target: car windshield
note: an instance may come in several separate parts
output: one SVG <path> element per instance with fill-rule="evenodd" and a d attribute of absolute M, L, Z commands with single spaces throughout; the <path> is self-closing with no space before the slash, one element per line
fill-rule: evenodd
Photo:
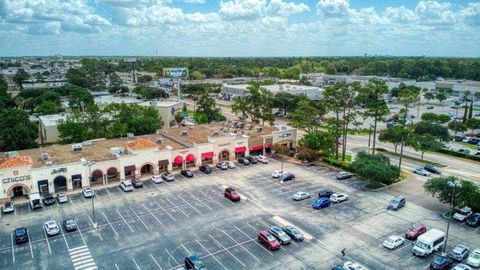
<path fill-rule="evenodd" d="M 418 232 L 422 227 L 421 226 L 417 224 L 418 225 L 413 225 L 410 229 L 410 231 L 414 232 Z"/>
<path fill-rule="evenodd" d="M 25 232 L 26 234 L 25 229 L 21 228 L 22 229 L 17 229 L 16 231 L 16 235 L 19 236 L 21 236 L 25 234 Z"/>
<path fill-rule="evenodd" d="M 422 249 L 423 249 L 427 250 L 430 249 L 430 245 L 426 243 L 419 241 L 416 243 L 416 246 Z"/>
<path fill-rule="evenodd" d="M 193 261 L 193 262 L 195 269 L 200 269 L 204 268 L 205 265 L 203 261 L 199 260 L 195 260 L 197 261 Z"/>
<path fill-rule="evenodd" d="M 268 235 L 267 238 L 268 241 L 271 242 L 275 241 L 276 240 L 274 236 L 270 235 Z"/>
<path fill-rule="evenodd" d="M 385 240 L 387 241 L 384 242 L 390 243 L 394 243 L 395 241 L 395 239 L 391 237 Z"/>
<path fill-rule="evenodd" d="M 468 210 L 464 209 L 459 209 L 461 210 L 457 210 L 457 214 L 458 213 L 462 215 L 466 215 L 470 212 Z"/>

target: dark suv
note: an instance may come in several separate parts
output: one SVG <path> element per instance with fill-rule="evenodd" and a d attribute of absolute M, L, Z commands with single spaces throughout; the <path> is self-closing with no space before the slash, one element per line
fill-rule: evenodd
<path fill-rule="evenodd" d="M 201 165 L 199 168 L 200 171 L 206 174 L 210 174 L 212 172 L 211 168 L 207 165 Z"/>
<path fill-rule="evenodd" d="M 254 156 L 247 156 L 246 159 L 249 160 L 250 163 L 253 164 L 257 164 L 257 158 Z"/>
<path fill-rule="evenodd" d="M 55 202 L 55 198 L 49 193 L 44 193 L 43 195 L 42 193 L 42 198 L 43 204 L 47 206 L 50 205 L 54 204 Z"/>
<path fill-rule="evenodd" d="M 466 224 L 472 227 L 478 227 L 480 224 L 480 213 L 475 213 L 468 217 L 466 223 Z"/>
<path fill-rule="evenodd" d="M 336 192 L 331 189 L 325 188 L 320 190 L 318 196 L 319 194 L 319 198 L 330 198 L 330 196 L 334 193 Z"/>
<path fill-rule="evenodd" d="M 28 232 L 27 228 L 23 227 L 22 227 L 15 229 L 14 233 L 15 235 L 15 240 L 16 244 L 18 244 L 25 243 L 29 241 Z"/>
<path fill-rule="evenodd" d="M 424 168 L 427 171 L 431 173 L 438 174 L 440 175 L 441 173 L 436 167 L 431 164 L 426 164 Z"/>
<path fill-rule="evenodd" d="M 446 270 L 451 269 L 452 265 L 453 267 L 453 262 L 450 258 L 443 256 L 438 256 L 434 258 L 434 259 L 431 263 L 429 269 L 432 270 Z"/>

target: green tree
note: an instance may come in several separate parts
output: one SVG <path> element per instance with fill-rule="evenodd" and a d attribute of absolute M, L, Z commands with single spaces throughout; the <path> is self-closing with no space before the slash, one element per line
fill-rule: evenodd
<path fill-rule="evenodd" d="M 122 80 L 116 72 L 112 72 L 109 76 L 109 86 L 108 90 L 110 94 L 111 93 L 115 94 L 120 91 L 121 91 L 123 86 L 123 82 Z"/>
<path fill-rule="evenodd" d="M 425 92 L 423 96 L 424 96 L 424 97 L 427 101 L 427 103 L 431 100 L 435 99 L 435 95 L 433 93 L 429 92 Z"/>
<path fill-rule="evenodd" d="M 21 89 L 23 89 L 23 82 L 29 79 L 30 77 L 30 76 L 23 68 L 19 68 L 16 73 L 12 79 L 17 85 Z"/>
<path fill-rule="evenodd" d="M 165 90 L 158 88 L 149 87 L 145 86 L 138 86 L 134 88 L 134 92 L 136 93 L 142 98 L 147 100 L 152 99 L 168 98 L 168 94 Z"/>
<path fill-rule="evenodd" d="M 390 111 L 384 99 L 384 95 L 388 93 L 388 87 L 384 81 L 376 78 L 371 78 L 367 83 L 365 87 L 359 88 L 359 96 L 358 98 L 361 103 L 365 104 L 365 109 L 363 112 L 363 116 L 372 118 L 374 122 L 373 129 L 373 142 L 372 153 L 375 154 L 376 142 L 377 130 L 377 126 L 378 122 L 387 115 L 388 115 Z"/>
<path fill-rule="evenodd" d="M 394 126 L 389 128 L 388 128 L 380 132 L 379 139 L 379 141 L 392 143 L 394 145 L 395 153 L 397 153 L 397 149 L 398 147 L 402 142 L 404 129 L 402 127 L 398 126 Z"/>
<path fill-rule="evenodd" d="M 106 132 L 106 136 L 109 138 L 115 138 L 122 137 L 126 136 L 126 135 L 128 131 L 128 125 L 120 122 L 113 122 L 112 124 L 108 126 Z"/>
<path fill-rule="evenodd" d="M 436 97 L 437 101 L 438 99 L 440 103 L 440 105 L 443 105 L 443 100 L 444 102 L 447 98 L 446 94 L 442 92 L 438 92 L 440 93 L 437 93 L 435 97 Z"/>
<path fill-rule="evenodd" d="M 203 80 L 205 77 L 206 76 L 199 71 L 194 71 L 190 73 L 189 74 L 190 78 L 194 80 Z"/>
<path fill-rule="evenodd" d="M 273 125 L 274 116 L 272 111 L 273 105 L 273 94 L 265 89 L 260 87 L 260 84 L 256 83 L 252 83 L 247 89 L 245 97 L 241 98 L 234 98 L 232 106 L 232 111 L 237 114 L 240 113 L 244 116 L 246 115 L 250 117 L 251 121 L 254 123 L 258 123 L 262 120 L 262 125 L 266 121 Z"/>
<path fill-rule="evenodd" d="M 38 147 L 37 146 L 36 140 L 38 136 L 38 127 L 34 123 L 30 122 L 28 113 L 24 111 L 20 110 L 12 109 L 7 109 L 0 113 L 0 135 L 0 151 L 9 151 L 26 149 Z"/>
<path fill-rule="evenodd" d="M 448 141 L 449 139 L 449 133 L 447 128 L 441 125 L 434 123 L 426 121 L 420 121 L 414 125 L 414 133 L 420 135 L 424 135 L 428 134 L 432 135 L 434 139 L 442 141 Z"/>
<path fill-rule="evenodd" d="M 423 113 L 421 117 L 422 120 L 436 123 L 440 124 L 444 124 L 450 121 L 450 117 L 447 115 L 443 114 L 427 113 Z"/>
<path fill-rule="evenodd" d="M 8 90 L 8 84 L 2 74 L 0 74 L 0 114 L 2 110 L 15 106 L 14 105 L 14 103 L 12 99 L 11 94 L 7 92 Z"/>
<path fill-rule="evenodd" d="M 314 150 L 318 151 L 325 156 L 332 157 L 335 152 L 336 136 L 329 132 L 325 131 L 320 131 L 318 130 L 307 134 L 303 137 L 301 141 L 301 145 Z"/>
<path fill-rule="evenodd" d="M 164 124 L 162 120 L 159 115 L 158 111 L 154 108 L 149 106 L 142 106 L 135 104 L 126 104 L 112 103 L 107 106 L 103 111 L 104 113 L 108 114 L 113 124 L 114 123 L 122 123 L 126 125 L 128 133 L 129 131 L 137 135 L 148 134 L 153 133 L 157 130 L 162 128 Z"/>
<path fill-rule="evenodd" d="M 66 144 L 83 142 L 89 139 L 88 131 L 88 127 L 83 123 L 76 120 L 72 117 L 67 117 L 66 120 L 59 123 L 57 127 L 59 134 L 60 143 Z"/>
<path fill-rule="evenodd" d="M 350 166 L 351 169 L 356 172 L 361 179 L 368 180 L 389 185 L 395 182 L 399 178 L 400 174 L 400 169 L 395 166 L 390 164 L 389 158 L 381 154 L 369 154 L 364 152 L 360 152 Z"/>
<path fill-rule="evenodd" d="M 216 105 L 215 101 L 210 95 L 208 92 L 204 92 L 197 97 L 196 106 L 196 113 L 200 115 L 204 115 L 207 119 L 208 124 L 209 123 L 213 121 L 223 121 L 226 119 L 225 118 L 222 114 L 221 110 Z"/>
<path fill-rule="evenodd" d="M 473 117 L 473 99 L 470 104 L 469 112 L 467 120 L 470 119 L 474 118 Z"/>
<path fill-rule="evenodd" d="M 274 95 L 273 102 L 273 107 L 278 109 L 281 110 L 285 115 L 287 112 L 291 112 L 296 108 L 300 98 L 299 97 L 287 92 L 279 92 Z"/>
<path fill-rule="evenodd" d="M 72 69 L 68 69 L 66 75 L 67 80 L 70 84 L 78 86 L 84 88 L 88 88 L 89 84 L 86 73 L 83 71 L 78 69 L 74 69 L 70 68 Z"/>
<path fill-rule="evenodd" d="M 479 186 L 470 181 L 460 180 L 452 175 L 447 177 L 441 177 L 431 178 L 427 180 L 424 184 L 424 188 L 426 192 L 430 193 L 432 197 L 436 197 L 440 202 L 451 204 L 453 194 L 455 194 L 453 204 L 456 207 L 460 208 L 466 206 L 472 207 L 474 209 L 480 209 L 480 191 Z M 460 182 L 461 186 L 457 188 L 453 189 L 448 185 L 448 182 Z"/>
<path fill-rule="evenodd" d="M 142 75 L 138 77 L 138 83 L 143 84 L 147 84 L 152 82 L 153 81 L 153 77 L 152 76 L 147 74 L 148 75 Z"/>
<path fill-rule="evenodd" d="M 94 98 L 90 92 L 79 87 L 73 87 L 70 92 L 69 100 L 69 104 L 70 108 L 74 111 L 83 111 L 89 106 L 94 104 Z"/>
<path fill-rule="evenodd" d="M 403 149 L 411 130 L 408 126 L 407 121 L 408 112 L 409 107 L 418 102 L 420 93 L 420 88 L 415 86 L 407 86 L 402 89 L 403 90 L 399 93 L 398 100 L 403 106 L 400 116 L 400 123 L 403 130 L 401 133 L 402 135 L 402 141 L 400 146 L 399 169 L 401 169 L 402 162 L 403 156 Z"/>
<path fill-rule="evenodd" d="M 475 129 L 480 129 L 480 119 L 476 118 L 470 118 L 472 119 L 468 119 L 465 123 L 468 128 L 471 129 L 471 133 L 473 134 Z"/>
<path fill-rule="evenodd" d="M 453 121 L 448 124 L 448 128 L 454 131 L 456 137 L 457 132 L 464 132 L 468 130 L 468 125 L 467 127 L 466 123 L 454 121 Z"/>
<path fill-rule="evenodd" d="M 437 141 L 435 137 L 428 133 L 423 135 L 417 134 L 415 134 L 409 138 L 407 144 L 416 150 L 421 152 L 421 158 L 423 161 L 425 151 L 435 151 L 441 149 L 443 146 L 443 144 Z"/>
<path fill-rule="evenodd" d="M 322 106 L 313 106 L 312 102 L 305 100 L 301 100 L 298 105 L 297 109 L 292 113 L 292 119 L 290 123 L 293 127 L 304 129 L 309 133 L 314 132 L 320 124 L 322 118 L 325 113 Z"/>
<path fill-rule="evenodd" d="M 184 116 L 182 112 L 177 112 L 174 117 L 175 117 L 175 122 L 176 120 L 177 125 L 180 125 L 184 119 Z"/>
<path fill-rule="evenodd" d="M 35 112 L 39 114 L 40 115 L 46 115 L 53 114 L 64 111 L 63 107 L 59 106 L 59 104 L 49 100 L 45 100 L 35 108 Z"/>
<path fill-rule="evenodd" d="M 250 109 L 250 105 L 247 100 L 247 99 L 240 97 L 235 97 L 232 101 L 232 112 L 237 115 L 240 114 L 239 118 L 240 117 L 241 119 L 245 119 L 249 116 L 248 115 Z"/>

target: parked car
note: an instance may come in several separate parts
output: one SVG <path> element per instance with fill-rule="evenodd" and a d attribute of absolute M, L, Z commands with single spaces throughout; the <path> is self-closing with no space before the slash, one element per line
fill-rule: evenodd
<path fill-rule="evenodd" d="M 227 162 L 228 164 L 229 169 L 233 169 L 237 167 L 236 166 L 234 162 L 230 161 Z"/>
<path fill-rule="evenodd" d="M 293 226 L 289 225 L 287 225 L 282 228 L 288 236 L 290 236 L 293 240 L 298 241 L 302 241 L 304 240 L 304 236 L 298 229 Z"/>
<path fill-rule="evenodd" d="M 350 178 L 353 176 L 351 173 L 342 171 L 342 172 L 337 173 L 336 175 L 336 179 L 338 180 L 342 180 Z"/>
<path fill-rule="evenodd" d="M 471 208 L 469 207 L 464 207 L 462 208 L 457 210 L 453 216 L 453 219 L 457 220 L 455 221 L 463 222 L 470 217 L 473 213 Z"/>
<path fill-rule="evenodd" d="M 429 172 L 434 174 L 438 174 L 440 175 L 441 173 L 436 167 L 431 164 L 427 164 L 424 166 L 424 170 L 425 170 Z"/>
<path fill-rule="evenodd" d="M 328 198 L 333 194 L 336 192 L 331 189 L 327 188 L 324 188 L 320 190 L 318 195 L 320 199 L 321 198 Z"/>
<path fill-rule="evenodd" d="M 467 265 L 477 268 L 478 267 L 480 267 L 480 249 L 475 249 L 470 255 L 466 261 Z"/>
<path fill-rule="evenodd" d="M 240 201 L 241 199 L 240 193 L 239 195 L 234 188 L 228 187 L 227 187 L 224 192 L 224 196 L 232 201 Z"/>
<path fill-rule="evenodd" d="M 187 257 L 184 259 L 185 267 L 187 270 L 193 269 L 194 270 L 198 270 L 205 269 L 205 263 L 196 255 L 191 255 Z"/>
<path fill-rule="evenodd" d="M 206 165 L 201 165 L 199 168 L 199 170 L 205 174 L 209 174 L 213 171 L 211 169 L 208 165 L 204 164 Z"/>
<path fill-rule="evenodd" d="M 162 183 L 163 181 L 162 177 L 157 175 L 158 176 L 154 175 L 152 176 L 151 176 L 150 180 L 156 184 Z"/>
<path fill-rule="evenodd" d="M 333 270 L 347 270 L 341 265 L 335 265 L 330 269 Z"/>
<path fill-rule="evenodd" d="M 161 176 L 162 179 L 166 181 L 170 182 L 175 180 L 174 175 L 169 172 L 164 172 Z"/>
<path fill-rule="evenodd" d="M 271 250 L 278 250 L 280 247 L 280 242 L 272 235 L 267 231 L 260 231 L 258 235 L 258 241 L 266 247 Z"/>
<path fill-rule="evenodd" d="M 66 231 L 69 232 L 77 230 L 77 225 L 74 219 L 72 218 L 68 219 L 67 219 L 63 221 L 63 225 Z"/>
<path fill-rule="evenodd" d="M 258 162 L 256 157 L 254 156 L 247 156 L 246 159 L 249 160 L 250 163 L 253 164 L 257 164 L 257 162 Z"/>
<path fill-rule="evenodd" d="M 29 241 L 28 230 L 28 229 L 24 227 L 19 227 L 21 228 L 16 228 L 14 232 L 15 238 L 15 240 L 16 244 L 20 244 L 25 243 Z"/>
<path fill-rule="evenodd" d="M 269 230 L 269 233 L 273 235 L 282 245 L 285 245 L 290 244 L 291 239 L 281 228 L 276 226 L 272 226 Z"/>
<path fill-rule="evenodd" d="M 405 236 L 406 238 L 411 240 L 415 240 L 421 235 L 427 231 L 427 229 L 425 225 L 419 223 L 415 223 L 417 224 L 413 224 L 405 233 Z"/>
<path fill-rule="evenodd" d="M 189 170 L 181 170 L 181 175 L 187 178 L 192 178 L 194 176 L 192 172 Z"/>
<path fill-rule="evenodd" d="M 14 212 L 14 208 L 13 203 L 14 202 L 8 201 L 4 204 L 2 211 L 4 213 L 10 213 Z"/>
<path fill-rule="evenodd" d="M 239 158 L 238 161 L 239 163 L 244 165 L 246 166 L 250 165 L 250 161 L 248 159 L 244 158 Z"/>
<path fill-rule="evenodd" d="M 450 258 L 443 256 L 436 256 L 431 263 L 429 267 L 430 270 L 449 270 L 453 265 L 453 260 L 450 259 Z"/>
<path fill-rule="evenodd" d="M 467 142 L 470 144 L 478 145 L 479 142 L 480 144 L 480 138 L 474 137 L 470 138 L 469 138 Z"/>
<path fill-rule="evenodd" d="M 68 195 L 64 192 L 61 192 L 57 194 L 57 199 L 58 203 L 65 203 L 69 201 Z"/>
<path fill-rule="evenodd" d="M 427 110 L 428 108 L 429 110 L 434 109 L 434 106 L 427 106 Z"/>
<path fill-rule="evenodd" d="M 467 218 L 466 223 L 468 225 L 472 227 L 478 227 L 480 224 L 480 213 L 474 213 Z"/>
<path fill-rule="evenodd" d="M 427 177 L 431 175 L 431 173 L 426 170 L 422 168 L 414 168 L 412 171 L 413 173 L 424 176 L 428 176 Z"/>
<path fill-rule="evenodd" d="M 284 172 L 277 170 L 276 170 L 272 172 L 272 178 L 278 178 L 285 173 L 287 173 L 286 171 Z"/>
<path fill-rule="evenodd" d="M 458 244 L 460 245 L 456 245 L 448 254 L 448 257 L 458 262 L 461 262 L 468 257 L 470 249 L 464 245 Z"/>
<path fill-rule="evenodd" d="M 91 198 L 95 196 L 95 194 L 93 190 L 92 191 L 91 187 L 86 187 L 82 189 L 82 194 L 84 197 L 85 198 Z"/>
<path fill-rule="evenodd" d="M 44 223 L 44 229 L 47 236 L 52 236 L 56 235 L 60 233 L 60 229 L 58 225 L 55 220 L 51 220 Z"/>
<path fill-rule="evenodd" d="M 131 181 L 129 180 L 125 180 L 120 182 L 120 187 L 121 187 L 123 191 L 128 192 L 133 191 L 133 186 Z"/>
<path fill-rule="evenodd" d="M 458 264 L 453 268 L 451 269 L 453 270 L 471 270 L 473 269 L 469 266 L 465 264 L 461 263 L 462 264 Z"/>
<path fill-rule="evenodd" d="M 42 196 L 42 201 L 45 206 L 47 206 L 51 205 L 55 203 L 55 200 L 52 194 L 48 193 L 43 193 Z"/>
<path fill-rule="evenodd" d="M 224 162 L 219 162 L 221 163 L 217 163 L 216 167 L 220 169 L 221 170 L 227 170 L 228 168 L 228 163 Z"/>
<path fill-rule="evenodd" d="M 331 202 L 329 198 L 321 197 L 323 198 L 316 199 L 312 204 L 312 208 L 317 209 L 321 209 L 330 206 Z"/>
<path fill-rule="evenodd" d="M 256 157 L 258 162 L 262 163 L 263 164 L 267 164 L 268 162 L 268 158 L 262 155 Z"/>
<path fill-rule="evenodd" d="M 466 140 L 466 137 L 462 135 L 458 135 L 454 137 L 454 140 L 458 142 L 460 142 L 464 140 L 465 138 Z"/>
<path fill-rule="evenodd" d="M 458 149 L 458 152 L 465 154 L 468 154 L 466 155 L 470 154 L 470 150 L 464 149 Z"/>
<path fill-rule="evenodd" d="M 138 179 L 133 179 L 131 182 L 134 188 L 142 188 L 144 184 L 143 181 L 142 181 Z"/>
<path fill-rule="evenodd" d="M 392 210 L 398 210 L 406 205 L 406 201 L 405 197 L 398 195 L 397 195 L 390 201 L 387 207 L 387 209 Z"/>
<path fill-rule="evenodd" d="M 330 196 L 330 200 L 334 203 L 338 203 L 346 201 L 349 199 L 348 195 L 344 193 L 335 193 Z"/>
<path fill-rule="evenodd" d="M 400 246 L 404 244 L 405 240 L 403 237 L 397 236 L 389 236 L 388 238 L 383 241 L 382 245 L 386 248 L 393 250 Z"/>
<path fill-rule="evenodd" d="M 349 261 L 348 261 L 344 263 L 343 268 L 347 270 L 367 270 L 369 269 L 363 266 L 358 263 L 353 262 Z"/>
<path fill-rule="evenodd" d="M 298 201 L 299 201 L 310 198 L 312 196 L 307 192 L 300 191 L 296 192 L 293 196 L 293 200 Z"/>
<path fill-rule="evenodd" d="M 284 173 L 279 177 L 281 181 L 288 181 L 293 180 L 295 179 L 295 175 L 292 173 L 286 172 Z"/>

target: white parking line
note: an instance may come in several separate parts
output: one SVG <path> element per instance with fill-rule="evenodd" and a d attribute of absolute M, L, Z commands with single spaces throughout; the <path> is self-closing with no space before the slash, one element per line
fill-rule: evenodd
<path fill-rule="evenodd" d="M 221 247 L 234 258 L 244 267 L 246 267 L 244 263 L 241 261 L 233 254 L 227 249 L 219 242 L 214 238 L 210 235 L 208 236 Z"/>
<path fill-rule="evenodd" d="M 159 224 L 164 225 L 150 210 L 144 205 L 142 206 L 148 211 L 151 216 L 155 218 Z"/>
<path fill-rule="evenodd" d="M 105 189 L 109 196 L 111 196 L 111 194 L 108 190 L 108 188 L 105 188 Z"/>
<path fill-rule="evenodd" d="M 189 217 L 185 212 L 178 207 L 172 202 L 167 198 L 164 198 L 170 203 L 177 209 L 182 213 L 186 216 L 184 217 Z"/>
<path fill-rule="evenodd" d="M 138 270 L 142 270 L 141 269 L 134 258 L 132 258 L 132 259 Z"/>
<path fill-rule="evenodd" d="M 171 219 L 172 217 L 172 220 L 176 221 L 176 220 L 172 215 L 171 216 L 169 212 L 162 207 L 159 203 L 154 200 L 153 202 L 156 204 L 157 204 L 158 207 L 160 207 L 160 209 L 166 213 Z"/>
<path fill-rule="evenodd" d="M 164 270 L 163 269 L 156 260 L 153 256 L 153 255 L 149 253 L 149 255 L 151 258 L 153 260 L 160 270 Z"/>
<path fill-rule="evenodd" d="M 11 235 L 11 243 L 12 255 L 13 263 L 15 263 L 15 259 L 14 246 L 13 237 L 13 233 L 9 234 Z"/>
<path fill-rule="evenodd" d="M 273 253 L 266 249 L 265 247 L 261 245 L 256 241 L 254 242 L 264 250 L 267 252 L 272 256 L 273 256 Z M 240 232 L 246 236 L 250 238 L 250 236 L 248 235 L 240 229 L 235 225 L 234 227 Z M 247 225 L 249 225 L 248 222 Z"/>
<path fill-rule="evenodd" d="M 46 230 L 43 230 L 46 242 L 47 242 L 48 249 L 50 254 L 52 253 L 51 250 L 50 245 L 48 239 L 48 237 L 45 231 Z"/>
<path fill-rule="evenodd" d="M 93 228 L 93 224 L 94 224 L 92 220 L 88 214 L 87 216 L 89 220 L 92 225 Z M 103 239 L 100 234 L 99 232 L 98 234 L 97 234 L 102 241 L 103 241 Z M 84 242 L 86 244 L 84 239 L 83 239 L 83 235 L 82 238 Z M 100 226 L 97 226 L 98 229 Z"/>
<path fill-rule="evenodd" d="M 200 193 L 207 198 L 211 200 L 210 201 L 214 202 L 223 208 L 224 208 L 226 207 L 215 200 L 211 198 L 212 197 L 208 195 L 203 192 L 204 191 L 199 190 Z"/>
<path fill-rule="evenodd" d="M 141 218 L 142 217 L 138 216 L 136 212 L 130 207 L 129 208 L 134 214 L 141 222 L 145 227 L 147 230 L 148 228 L 148 227 Z"/>
<path fill-rule="evenodd" d="M 114 264 L 117 270 L 121 270 L 120 269 L 117 264 Z"/>
<path fill-rule="evenodd" d="M 112 229 L 116 235 L 118 237 L 119 237 L 118 233 L 116 231 L 113 226 L 108 219 L 106 215 L 102 212 L 102 214 L 105 218 Z"/>
<path fill-rule="evenodd" d="M 66 244 L 68 250 L 69 249 L 70 249 L 64 233 L 62 226 L 59 226 L 61 231 L 61 233 Z"/>
<path fill-rule="evenodd" d="M 222 263 L 217 259 L 215 255 L 211 254 L 210 251 L 207 250 L 206 247 L 197 240 L 195 240 L 207 253 L 207 254 L 211 255 L 213 259 L 219 263 L 223 268 L 227 270 L 228 268 L 223 265 L 223 263 Z"/>
<path fill-rule="evenodd" d="M 31 240 L 29 233 L 27 229 L 27 234 L 29 241 L 28 240 L 29 244 L 31 253 L 31 258 L 33 259 L 34 258 L 32 245 L 31 242 L 30 238 Z"/>
<path fill-rule="evenodd" d="M 248 250 L 244 247 L 241 245 L 239 246 L 243 249 L 258 261 L 260 260 Z M 224 231 L 222 231 L 223 233 L 237 244 L 241 244 L 239 242 L 229 235 Z"/>
<path fill-rule="evenodd" d="M 186 254 L 193 254 L 182 244 L 179 245 L 188 253 Z"/>
<path fill-rule="evenodd" d="M 198 209 L 188 202 L 182 197 L 179 195 L 176 196 L 178 197 L 183 200 L 183 201 L 194 209 L 197 213 L 201 214 L 201 213 Z"/>
<path fill-rule="evenodd" d="M 119 209 L 115 209 L 116 211 L 128 227 L 131 231 L 133 233 L 134 231 L 125 219 L 120 213 L 118 210 Z"/>
<path fill-rule="evenodd" d="M 211 208 L 206 204 L 200 200 L 195 196 L 187 192 L 187 194 L 199 202 L 212 211 L 214 210 Z"/>
<path fill-rule="evenodd" d="M 165 250 L 167 253 L 173 260 L 178 266 L 179 264 L 179 263 L 171 254 L 166 248 Z"/>

